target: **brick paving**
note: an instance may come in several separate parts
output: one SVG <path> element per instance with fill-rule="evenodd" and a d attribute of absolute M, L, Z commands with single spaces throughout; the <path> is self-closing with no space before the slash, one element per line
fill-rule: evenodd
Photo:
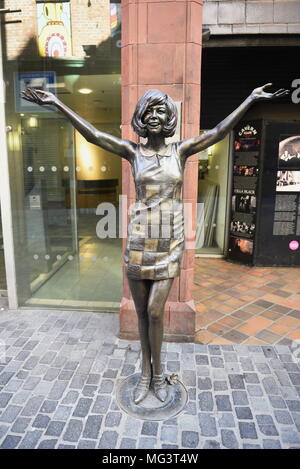
<path fill-rule="evenodd" d="M 219 344 L 230 345 L 234 344 L 253 345 L 291 345 L 296 340 L 300 340 L 300 268 L 251 267 L 230 263 L 222 259 L 210 259 L 196 258 L 193 294 L 197 310 L 196 317 L 196 341 L 203 344 Z"/>
<path fill-rule="evenodd" d="M 137 371 L 140 365 L 140 342 L 118 340 L 118 315 L 87 312 L 57 311 L 31 311 L 25 310 L 14 312 L 2 311 L 0 317 L 0 448 L 66 448 L 107 449 L 144 448 L 149 449 L 252 448 L 276 449 L 300 448 L 300 367 L 296 352 L 287 345 L 264 346 L 256 345 L 225 344 L 217 345 L 164 343 L 162 357 L 166 373 L 177 370 L 188 391 L 189 399 L 184 411 L 174 418 L 157 422 L 137 420 L 124 413 L 117 405 L 115 394 L 118 381 Z"/>

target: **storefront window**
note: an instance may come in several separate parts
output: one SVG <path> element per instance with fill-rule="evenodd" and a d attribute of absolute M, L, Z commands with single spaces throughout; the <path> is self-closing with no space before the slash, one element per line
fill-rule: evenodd
<path fill-rule="evenodd" d="M 20 306 L 36 306 L 107 311 L 118 309 L 121 296 L 121 240 L 117 238 L 101 239 L 97 233 L 97 225 L 100 219 L 99 203 L 111 203 L 117 212 L 121 183 L 121 162 L 118 157 L 87 142 L 55 108 L 39 107 L 20 98 L 20 91 L 27 87 L 34 87 L 54 92 L 58 98 L 97 128 L 120 136 L 120 4 L 101 0 L 94 2 L 38 2 L 29 0 L 33 10 L 25 9 L 21 24 L 9 24 L 5 26 L 3 42 L 6 46 L 6 58 L 4 66 L 6 87 L 6 121 L 13 129 L 8 136 L 12 198 L 14 242 L 16 258 L 17 292 Z"/>
<path fill-rule="evenodd" d="M 218 255 L 223 255 L 226 247 L 226 223 L 228 183 L 229 147 L 230 136 L 226 138 L 199 154 L 199 170 L 198 193 L 197 227 L 196 234 L 196 253 L 205 256 Z"/>

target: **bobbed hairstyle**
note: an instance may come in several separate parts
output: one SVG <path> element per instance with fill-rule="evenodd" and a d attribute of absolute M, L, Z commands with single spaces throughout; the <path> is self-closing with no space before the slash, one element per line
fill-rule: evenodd
<path fill-rule="evenodd" d="M 175 104 L 171 97 L 159 90 L 155 89 L 151 89 L 146 91 L 142 97 L 138 100 L 135 111 L 132 118 L 131 124 L 134 131 L 141 137 L 147 137 L 147 132 L 146 125 L 143 121 L 143 118 L 148 108 L 155 105 L 160 105 L 164 104 L 166 106 L 167 114 L 167 120 L 163 128 L 162 132 L 165 137 L 170 137 L 174 135 L 176 129 L 177 121 L 177 109 Z"/>

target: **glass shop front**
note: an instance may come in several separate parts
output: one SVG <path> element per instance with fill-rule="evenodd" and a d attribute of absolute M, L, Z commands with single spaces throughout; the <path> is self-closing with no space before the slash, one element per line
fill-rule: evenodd
<path fill-rule="evenodd" d="M 28 0 L 32 9 L 25 8 L 18 15 L 22 22 L 7 23 L 2 28 L 3 65 L 6 95 L 5 103 L 12 213 L 12 226 L 18 306 L 105 311 L 118 310 L 121 297 L 121 238 L 102 238 L 97 227 L 103 214 L 102 204 L 109 204 L 118 215 L 121 186 L 121 159 L 89 143 L 73 128 L 64 115 L 52 107 L 39 106 L 20 98 L 20 92 L 28 87 L 41 89 L 52 92 L 64 103 L 97 128 L 115 135 L 120 135 L 120 92 L 121 86 L 120 65 L 121 17 L 120 3 L 103 0 L 95 2 L 52 1 L 48 2 Z M 2 254 L 0 260 L 0 290 L 5 287 L 4 262 Z M 0 254 L 4 246 L 0 238 Z"/>

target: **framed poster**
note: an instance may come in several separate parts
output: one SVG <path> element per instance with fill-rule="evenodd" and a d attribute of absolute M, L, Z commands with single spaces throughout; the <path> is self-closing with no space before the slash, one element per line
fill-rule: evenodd
<path fill-rule="evenodd" d="M 37 10 L 38 42 L 38 48 L 40 56 L 57 57 L 68 57 L 72 56 L 71 30 L 70 1 L 64 2 L 39 2 L 36 6 Z"/>

